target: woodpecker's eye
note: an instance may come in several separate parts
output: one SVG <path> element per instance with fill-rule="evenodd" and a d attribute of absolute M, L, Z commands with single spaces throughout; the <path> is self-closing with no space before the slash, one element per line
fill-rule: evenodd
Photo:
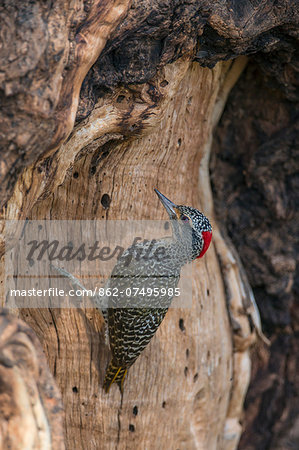
<path fill-rule="evenodd" d="M 189 221 L 189 217 L 188 217 L 185 215 L 181 215 L 180 219 L 183 221 L 188 222 Z"/>

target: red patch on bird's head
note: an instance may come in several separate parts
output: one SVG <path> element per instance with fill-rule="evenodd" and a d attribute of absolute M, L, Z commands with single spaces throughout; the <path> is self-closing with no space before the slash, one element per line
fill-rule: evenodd
<path fill-rule="evenodd" d="M 202 258 L 208 249 L 211 242 L 212 236 L 212 232 L 210 231 L 203 231 L 202 234 L 203 242 L 204 242 L 202 250 L 200 254 L 197 258 Z"/>

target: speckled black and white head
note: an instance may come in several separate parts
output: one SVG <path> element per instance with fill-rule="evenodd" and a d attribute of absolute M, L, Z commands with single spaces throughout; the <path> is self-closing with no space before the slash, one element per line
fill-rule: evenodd
<path fill-rule="evenodd" d="M 207 251 L 211 242 L 212 236 L 212 227 L 207 217 L 198 210 L 192 207 L 181 205 L 177 205 L 168 199 L 156 189 L 154 189 L 166 210 L 171 221 L 174 234 L 174 238 L 183 243 L 191 242 L 191 252 L 190 259 L 201 258 Z"/>

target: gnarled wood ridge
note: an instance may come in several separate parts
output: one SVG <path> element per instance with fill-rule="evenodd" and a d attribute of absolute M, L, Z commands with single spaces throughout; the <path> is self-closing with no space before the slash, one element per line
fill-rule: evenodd
<path fill-rule="evenodd" d="M 229 93 L 247 64 L 247 54 L 259 53 L 266 70 L 272 55 L 295 38 L 295 2 L 254 2 L 190 1 L 186 2 L 103 0 L 46 3 L 38 0 L 19 3 L 7 1 L 0 7 L 1 52 L 0 91 L 1 181 L 2 231 L 6 220 L 27 219 L 165 219 L 153 190 L 154 186 L 178 203 L 196 206 L 212 220 L 214 244 L 203 261 L 194 262 L 193 300 L 191 309 L 171 309 L 155 337 L 131 370 L 123 397 L 115 387 L 106 396 L 100 386 L 109 357 L 103 334 L 103 320 L 95 310 L 55 309 L 28 309 L 19 313 L 40 337 L 51 370 L 62 393 L 65 412 L 65 427 L 67 448 L 168 448 L 235 449 L 240 438 L 243 403 L 250 377 L 250 346 L 261 331 L 258 314 L 251 291 L 235 250 L 222 236 L 214 216 L 212 195 L 209 179 L 209 161 L 213 132 L 221 115 Z M 58 448 L 62 443 L 50 439 L 47 447 Z M 15 229 L 13 238 L 17 238 L 20 230 Z"/>

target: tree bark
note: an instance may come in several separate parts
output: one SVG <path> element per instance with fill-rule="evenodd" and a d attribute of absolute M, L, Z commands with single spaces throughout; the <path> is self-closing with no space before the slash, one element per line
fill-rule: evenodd
<path fill-rule="evenodd" d="M 299 412 L 296 394 L 298 390 L 298 340 L 295 333 L 298 328 L 298 271 L 296 264 L 298 257 L 296 246 L 298 239 L 298 191 L 295 187 L 299 169 L 298 156 L 298 125 L 293 113 L 298 102 L 291 80 L 287 89 L 273 89 L 275 80 L 266 77 L 258 64 L 251 62 L 232 92 L 216 133 L 213 146 L 212 179 L 216 209 L 224 227 L 235 244 L 246 270 L 260 310 L 264 330 L 272 342 L 269 348 L 257 348 L 253 356 L 252 379 L 246 402 L 245 429 L 240 448 L 249 449 L 278 449 L 298 446 L 298 437 L 296 433 L 296 418 Z M 247 119 L 245 123 L 239 120 L 245 113 Z M 284 75 L 292 74 L 290 66 Z M 237 154 L 232 152 L 235 147 L 239 149 Z"/>
<path fill-rule="evenodd" d="M 0 12 L 3 21 L 4 51 L 1 57 L 4 69 L 1 76 L 2 130 L 1 199 L 4 219 L 160 219 L 165 217 L 152 191 L 156 187 L 176 202 L 196 206 L 208 215 L 214 227 L 214 244 L 203 260 L 194 262 L 193 300 L 191 309 L 171 309 L 155 337 L 131 369 L 123 396 L 115 387 L 106 396 L 100 387 L 109 356 L 103 333 L 103 320 L 96 310 L 22 310 L 21 315 L 35 331 L 42 342 L 50 368 L 62 392 L 65 414 L 66 443 L 68 448 L 170 448 L 235 449 L 240 438 L 243 403 L 250 377 L 250 347 L 260 326 L 251 291 L 238 256 L 229 241 L 220 233 L 214 213 L 212 193 L 209 180 L 209 161 L 213 132 L 219 120 L 229 93 L 247 64 L 246 54 L 259 51 L 266 70 L 271 67 L 269 54 L 288 44 L 292 49 L 295 33 L 295 3 L 284 1 L 281 8 L 264 1 L 256 6 L 249 2 L 230 7 L 222 2 L 165 2 L 144 0 L 138 3 L 122 0 L 70 4 L 61 0 L 52 8 L 42 2 L 28 2 L 20 6 L 7 2 Z M 20 230 L 15 230 L 15 240 Z"/>
<path fill-rule="evenodd" d="M 1 311 L 0 316 L 0 407 L 0 448 L 4 450 L 9 448 L 14 449 L 64 449 L 63 411 L 60 393 L 49 370 L 39 342 L 34 333 L 24 322 Z"/>

